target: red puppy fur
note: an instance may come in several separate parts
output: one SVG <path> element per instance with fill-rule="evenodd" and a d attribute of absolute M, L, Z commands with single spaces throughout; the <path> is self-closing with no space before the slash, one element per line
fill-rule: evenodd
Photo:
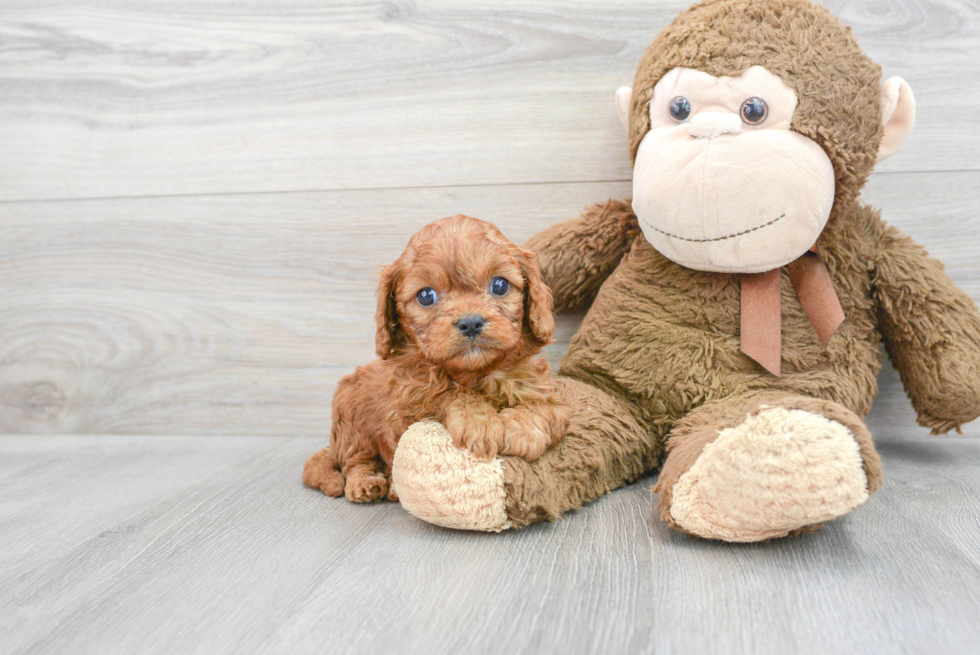
<path fill-rule="evenodd" d="M 460 215 L 434 221 L 413 236 L 399 260 L 382 270 L 378 299 L 376 348 L 379 358 L 340 380 L 333 401 L 331 443 L 305 463 L 304 484 L 355 502 L 372 502 L 386 497 L 397 501 L 390 479 L 392 458 L 401 434 L 413 423 L 429 417 L 443 423 L 459 447 L 468 449 L 478 458 L 489 459 L 500 453 L 534 460 L 562 438 L 568 422 L 565 404 L 555 392 L 549 365 L 538 354 L 554 334 L 551 292 L 543 282 L 533 254 L 512 244 L 490 223 Z"/>

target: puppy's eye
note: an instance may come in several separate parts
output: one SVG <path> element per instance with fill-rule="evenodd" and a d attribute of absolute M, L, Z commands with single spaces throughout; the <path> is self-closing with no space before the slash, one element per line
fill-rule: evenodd
<path fill-rule="evenodd" d="M 691 115 L 691 105 L 688 99 L 683 96 L 677 96 L 671 102 L 669 108 L 670 115 L 673 120 L 677 122 L 683 122 Z"/>
<path fill-rule="evenodd" d="M 494 277 L 491 283 L 491 294 L 498 296 L 503 296 L 507 294 L 510 288 L 510 284 L 505 278 L 499 277 Z"/>
<path fill-rule="evenodd" d="M 761 124 L 767 118 L 768 112 L 768 108 L 767 104 L 762 98 L 756 97 L 752 97 L 743 102 L 740 110 L 740 114 L 743 121 L 748 124 L 753 125 Z"/>
<path fill-rule="evenodd" d="M 426 307 L 434 304 L 438 299 L 438 295 L 434 289 L 427 287 L 417 292 L 416 297 L 419 304 Z"/>

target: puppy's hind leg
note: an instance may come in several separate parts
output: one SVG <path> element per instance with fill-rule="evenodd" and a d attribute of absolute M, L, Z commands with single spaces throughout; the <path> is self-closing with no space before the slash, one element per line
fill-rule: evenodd
<path fill-rule="evenodd" d="M 328 496 L 339 497 L 344 494 L 345 482 L 336 455 L 334 442 L 329 445 L 309 458 L 304 465 L 303 478 L 304 484 L 310 488 L 319 489 Z"/>
<path fill-rule="evenodd" d="M 387 496 L 390 484 L 388 475 L 382 470 L 381 462 L 377 456 L 369 453 L 358 453 L 344 464 L 344 474 L 346 481 L 344 493 L 349 501 L 361 503 L 372 502 L 382 500 Z"/>

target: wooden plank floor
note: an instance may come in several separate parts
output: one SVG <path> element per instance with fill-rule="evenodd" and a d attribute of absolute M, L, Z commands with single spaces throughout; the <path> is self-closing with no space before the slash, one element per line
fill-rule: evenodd
<path fill-rule="evenodd" d="M 0 651 L 7 653 L 573 653 L 977 653 L 980 646 L 980 441 L 973 439 L 930 440 L 896 437 L 878 440 L 887 475 L 885 487 L 857 511 L 813 535 L 748 546 L 706 542 L 671 531 L 651 513 L 650 477 L 613 493 L 561 521 L 497 535 L 449 531 L 419 522 L 393 503 L 362 507 L 303 488 L 298 479 L 303 460 L 322 442 L 312 438 L 90 437 L 0 438 Z"/>

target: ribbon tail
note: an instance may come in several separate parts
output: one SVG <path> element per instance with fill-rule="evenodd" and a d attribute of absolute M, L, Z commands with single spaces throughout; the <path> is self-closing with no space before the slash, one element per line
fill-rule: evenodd
<path fill-rule="evenodd" d="M 781 349 L 781 308 L 780 291 L 781 269 L 775 269 L 767 272 L 756 274 L 742 274 L 741 279 L 740 350 L 775 376 L 780 377 Z"/>
<path fill-rule="evenodd" d="M 811 250 L 787 266 L 788 273 L 805 313 L 813 326 L 822 344 L 826 348 L 830 339 L 845 318 L 843 310 L 833 285 L 826 265 L 815 251 Z"/>

